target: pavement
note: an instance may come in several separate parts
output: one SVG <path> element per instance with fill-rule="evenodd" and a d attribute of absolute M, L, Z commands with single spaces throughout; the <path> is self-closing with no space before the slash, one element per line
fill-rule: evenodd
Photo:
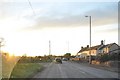
<path fill-rule="evenodd" d="M 114 72 L 106 70 L 100 69 L 86 65 L 81 64 L 73 62 L 67 61 L 63 61 L 63 63 L 61 64 L 57 63 L 59 64 L 53 62 L 51 63 L 45 63 L 41 65 L 44 65 L 45 68 L 40 72 L 33 77 L 34 78 L 118 78 L 118 73 L 116 72 Z"/>
<path fill-rule="evenodd" d="M 90 64 L 87 62 L 82 62 L 78 61 L 80 62 L 75 62 L 81 65 L 92 67 L 99 69 L 106 70 L 114 72 L 120 73 L 119 68 L 118 66 L 114 67 L 102 65 L 96 65 L 98 64 L 94 65 L 96 64 Z M 72 61 L 70 62 L 74 62 L 76 61 Z"/>

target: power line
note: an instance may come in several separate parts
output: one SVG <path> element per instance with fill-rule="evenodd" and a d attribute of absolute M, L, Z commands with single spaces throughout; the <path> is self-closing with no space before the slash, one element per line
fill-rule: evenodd
<path fill-rule="evenodd" d="M 34 15 L 36 15 L 34 10 L 30 1 L 28 0 L 30 6 Z"/>

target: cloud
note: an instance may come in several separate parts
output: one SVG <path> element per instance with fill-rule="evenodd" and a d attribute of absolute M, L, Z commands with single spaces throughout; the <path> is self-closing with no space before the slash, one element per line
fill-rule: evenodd
<path fill-rule="evenodd" d="M 2 1 L 0 1 L 0 18 L 4 18 L 6 16 L 6 12 L 5 3 Z"/>
<path fill-rule="evenodd" d="M 12 3 L 10 2 L 8 2 L 0 1 L 0 20 L 11 17 L 14 17 L 15 15 L 15 10 L 11 10 Z M 15 6 L 12 7 L 17 8 Z"/>
<path fill-rule="evenodd" d="M 86 13 L 84 14 L 88 14 L 92 16 L 92 25 L 95 26 L 99 26 L 113 24 L 118 23 L 118 11 L 117 7 L 112 8 L 108 6 L 108 8 L 102 9 L 96 9 L 89 11 Z"/>
<path fill-rule="evenodd" d="M 76 7 L 66 7 L 69 6 L 76 6 L 71 4 L 73 3 L 70 3 L 70 5 L 62 4 L 55 4 L 57 5 L 53 4 L 54 5 L 50 4 L 50 6 L 45 7 L 44 5 L 39 8 L 42 10 L 42 13 L 40 10 L 40 13 L 38 8 L 38 10 L 36 14 L 38 14 L 37 19 L 35 19 L 36 24 L 35 25 L 26 27 L 23 29 L 21 30 L 38 30 L 44 28 L 49 28 L 66 27 L 79 27 L 88 26 L 89 24 L 89 19 L 85 18 L 86 15 L 91 16 L 92 16 L 92 24 L 93 28 L 95 26 L 102 26 L 112 24 L 117 24 L 118 21 L 117 20 L 118 14 L 117 3 L 113 3 L 112 5 L 112 3 L 105 5 L 107 4 L 102 5 L 104 3 L 98 3 L 99 4 L 100 4 L 99 6 L 93 4 L 97 4 L 95 3 L 91 3 L 94 5 L 93 6 L 89 5 L 85 5 L 81 7 L 80 6 L 82 4 L 81 2 L 79 6 L 78 7 L 78 2 Z M 84 8 L 87 9 L 83 11 Z M 36 9 L 35 10 L 36 12 Z"/>
<path fill-rule="evenodd" d="M 98 30 L 95 32 L 100 33 L 106 32 L 107 34 L 108 32 L 111 33 L 109 32 L 114 33 L 116 32 L 117 34 L 120 30 L 120 29 L 116 28 L 111 29 L 110 27 L 110 29 Z"/>
<path fill-rule="evenodd" d="M 33 29 L 37 29 L 47 27 L 75 27 L 79 26 L 77 27 L 84 26 L 88 26 L 89 23 L 88 22 L 89 19 L 85 18 L 84 15 L 73 15 L 69 16 L 65 16 L 60 18 L 58 17 L 59 18 L 55 17 L 57 18 L 47 17 L 41 17 L 37 19 L 37 21 L 36 25 L 33 26 Z M 117 16 L 115 12 L 112 13 L 114 14 L 106 13 L 106 15 L 103 11 L 103 13 L 101 12 L 103 14 L 100 14 L 100 12 L 99 10 L 98 12 L 96 11 L 97 12 L 93 14 L 92 19 L 92 24 L 93 28 L 95 26 L 101 26 L 106 25 L 113 24 L 117 23 Z M 101 15 L 103 16 L 98 16 Z"/>
<path fill-rule="evenodd" d="M 29 1 L 36 2 L 118 2 L 118 0 L 31 0 Z M 9 2 L 7 1 L 12 2 L 28 2 L 25 0 L 16 0 L 18 1 L 14 0 L 2 0 L 5 2 Z"/>

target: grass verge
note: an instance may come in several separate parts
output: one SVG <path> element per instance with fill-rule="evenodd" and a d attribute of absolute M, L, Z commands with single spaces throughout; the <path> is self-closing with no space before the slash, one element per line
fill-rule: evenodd
<path fill-rule="evenodd" d="M 3 56 L 2 59 L 2 66 L 1 64 L 2 70 L 2 78 L 9 78 L 12 71 L 14 67 L 19 59 L 19 57 L 11 56 Z"/>
<path fill-rule="evenodd" d="M 38 72 L 42 70 L 43 67 L 41 67 L 43 66 L 37 63 L 17 63 L 12 72 L 10 78 L 32 78 L 33 75 Z"/>

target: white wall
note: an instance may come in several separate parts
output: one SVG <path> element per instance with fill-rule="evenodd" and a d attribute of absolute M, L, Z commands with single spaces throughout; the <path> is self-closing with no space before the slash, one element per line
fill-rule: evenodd
<path fill-rule="evenodd" d="M 117 44 L 114 44 L 110 47 L 109 52 L 110 52 L 114 50 L 115 50 L 117 51 L 113 51 L 116 53 L 119 51 L 115 49 L 118 49 L 119 48 Z"/>

